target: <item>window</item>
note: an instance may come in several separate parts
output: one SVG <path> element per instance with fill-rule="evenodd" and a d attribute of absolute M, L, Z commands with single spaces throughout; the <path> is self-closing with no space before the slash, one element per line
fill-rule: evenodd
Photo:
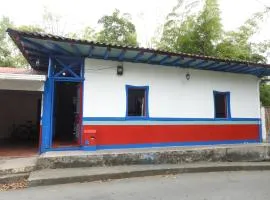
<path fill-rule="evenodd" d="M 127 94 L 127 116 L 148 117 L 148 108 L 147 101 L 148 91 L 148 87 L 142 87 L 130 86 L 126 86 Z"/>
<path fill-rule="evenodd" d="M 215 113 L 215 118 L 230 118 L 230 114 L 229 101 L 229 92 L 214 92 L 214 97 Z"/>

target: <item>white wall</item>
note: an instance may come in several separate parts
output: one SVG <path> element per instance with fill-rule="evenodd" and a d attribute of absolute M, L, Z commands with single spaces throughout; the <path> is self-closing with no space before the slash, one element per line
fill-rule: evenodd
<path fill-rule="evenodd" d="M 231 92 L 231 116 L 237 118 L 241 117 L 246 118 L 260 118 L 259 90 L 258 85 L 258 78 L 254 76 L 208 71 L 187 69 L 153 65 L 130 63 L 123 62 L 124 72 L 123 76 L 116 76 L 116 67 L 119 63 L 118 62 L 89 59 L 85 59 L 85 66 L 84 104 L 84 117 L 125 117 L 126 109 L 126 96 L 125 85 L 145 86 L 149 85 L 149 113 L 150 117 L 194 118 L 214 118 L 213 90 L 220 91 L 227 91 Z M 185 75 L 188 71 L 191 76 L 190 81 L 186 80 Z"/>
<path fill-rule="evenodd" d="M 262 134 L 262 138 L 263 142 L 266 142 L 267 137 L 266 139 L 267 134 L 266 125 L 266 112 L 265 114 L 266 110 L 265 112 L 265 107 L 261 107 L 261 120 Z"/>

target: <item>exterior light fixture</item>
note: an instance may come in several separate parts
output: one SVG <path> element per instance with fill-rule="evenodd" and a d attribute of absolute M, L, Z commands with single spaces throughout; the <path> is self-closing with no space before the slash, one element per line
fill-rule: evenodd
<path fill-rule="evenodd" d="M 119 75 L 119 76 L 123 75 L 123 70 L 124 72 L 123 65 L 118 65 L 117 68 L 117 75 Z"/>
<path fill-rule="evenodd" d="M 189 80 L 190 80 L 190 76 L 191 77 L 190 73 L 186 73 L 186 79 Z"/>
<path fill-rule="evenodd" d="M 40 60 L 38 58 L 35 63 L 36 67 L 39 67 L 40 65 Z"/>

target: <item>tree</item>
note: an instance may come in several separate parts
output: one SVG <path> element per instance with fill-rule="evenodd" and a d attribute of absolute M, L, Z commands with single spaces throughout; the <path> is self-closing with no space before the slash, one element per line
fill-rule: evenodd
<path fill-rule="evenodd" d="M 197 13 L 190 13 L 190 9 L 184 4 L 185 0 L 178 0 L 177 8 L 182 7 L 187 10 L 184 15 L 178 14 L 178 10 L 174 7 L 172 12 L 168 16 L 163 28 L 161 39 L 156 43 L 158 48 L 171 51 L 181 52 L 211 56 L 214 56 L 222 58 L 237 59 L 264 63 L 267 61 L 266 56 L 267 51 L 269 51 L 270 44 L 269 40 L 262 43 L 257 43 L 251 42 L 252 37 L 255 35 L 260 28 L 260 25 L 266 15 L 269 11 L 269 9 L 265 10 L 266 11 L 256 13 L 235 31 L 225 32 L 222 27 L 219 8 L 217 0 L 206 0 L 202 10 Z M 190 7 L 194 8 L 194 1 Z"/>
<path fill-rule="evenodd" d="M 3 67 L 26 67 L 24 68 L 30 67 L 28 63 L 22 55 L 21 53 L 12 41 L 6 32 L 7 28 L 15 28 L 19 30 L 26 31 L 39 32 L 43 32 L 43 29 L 36 25 L 28 25 L 18 26 L 16 27 L 11 20 L 7 17 L 2 17 L 0 20 L 0 66 Z"/>
<path fill-rule="evenodd" d="M 47 33 L 56 35 L 60 35 L 64 36 L 64 27 L 62 27 L 64 24 L 61 16 L 54 13 L 49 10 L 45 6 L 43 13 L 42 19 L 43 21 L 42 28 L 46 34 Z"/>
<path fill-rule="evenodd" d="M 197 13 L 189 14 L 194 7 L 198 5 L 198 1 L 194 1 L 188 4 L 186 4 L 184 0 L 179 0 L 177 6 L 173 8 L 173 11 L 168 15 L 166 23 L 164 24 L 162 36 L 160 42 L 157 43 L 158 48 L 173 51 L 189 53 L 205 55 L 213 55 L 215 52 L 215 45 L 221 37 L 222 33 L 222 28 L 219 8 L 216 0 L 206 0 L 203 8 L 201 12 Z M 184 7 L 180 11 L 184 13 L 183 15 L 176 13 L 180 7 Z"/>
<path fill-rule="evenodd" d="M 21 25 L 23 26 L 18 26 L 15 28 L 21 31 L 36 32 L 45 32 L 44 29 L 37 25 Z"/>
<path fill-rule="evenodd" d="M 77 33 L 71 32 L 67 33 L 65 36 L 69 38 L 75 39 L 79 39 L 91 41 L 96 41 L 96 33 L 92 27 L 88 26 L 86 27 L 82 30 Z"/>
<path fill-rule="evenodd" d="M 256 62 L 266 63 L 267 59 L 265 53 L 268 51 L 270 42 L 266 41 L 258 43 L 251 42 L 251 38 L 255 35 L 260 28 L 260 24 L 269 11 L 268 9 L 264 11 L 256 13 L 241 26 L 235 31 L 230 31 L 225 33 L 221 42 L 217 46 L 217 56 L 222 57 L 220 58 L 238 59 Z"/>
<path fill-rule="evenodd" d="M 265 84 L 261 84 L 260 87 L 260 100 L 263 106 L 270 106 L 270 85 Z"/>
<path fill-rule="evenodd" d="M 97 34 L 97 38 L 96 38 L 98 42 L 115 44 L 120 45 L 129 45 L 134 46 L 138 44 L 137 42 L 137 38 L 135 26 L 130 20 L 130 15 L 128 14 L 123 14 L 121 15 L 119 10 L 115 10 L 112 14 L 113 15 L 106 15 L 102 17 L 102 18 L 98 20 L 98 24 L 102 24 L 102 29 Z"/>
<path fill-rule="evenodd" d="M 15 61 L 12 57 L 12 44 L 6 33 L 7 28 L 13 26 L 13 24 L 9 19 L 8 17 L 2 17 L 0 20 L 0 66 L 13 66 L 15 65 Z"/>

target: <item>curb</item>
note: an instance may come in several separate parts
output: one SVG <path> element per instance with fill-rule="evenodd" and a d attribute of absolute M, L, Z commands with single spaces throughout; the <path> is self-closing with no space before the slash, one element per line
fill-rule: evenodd
<path fill-rule="evenodd" d="M 168 148 L 138 149 L 110 151 L 84 152 L 79 151 L 75 152 L 48 152 L 41 155 L 37 161 L 36 169 L 40 170 L 45 169 L 70 168 L 87 167 L 119 166 L 125 165 L 158 164 L 178 164 L 187 163 L 210 162 L 259 162 L 270 161 L 270 145 L 251 145 L 229 146 L 220 146 L 195 147 L 185 148 L 176 147 Z"/>
<path fill-rule="evenodd" d="M 18 173 L 16 174 L 9 174 L 1 176 L 0 177 L 0 184 L 6 184 L 18 182 L 28 178 L 30 173 Z"/>
<path fill-rule="evenodd" d="M 154 165 L 138 166 L 134 165 L 130 166 L 118 167 L 116 172 L 116 167 L 95 168 L 84 168 L 62 169 L 41 170 L 33 173 L 40 174 L 49 173 L 49 176 L 45 176 L 42 178 L 35 177 L 30 175 L 29 180 L 29 187 L 33 187 L 40 186 L 62 184 L 82 182 L 104 181 L 114 179 L 133 178 L 138 177 L 142 177 L 162 175 L 171 175 L 187 173 L 219 172 L 232 171 L 253 171 L 270 170 L 270 163 L 236 163 L 238 164 L 230 163 L 212 163 L 210 164 L 193 164 L 189 166 L 187 165 Z M 68 175 L 66 176 L 60 176 L 56 177 L 52 176 L 50 178 L 50 172 L 58 174 L 57 171 L 61 173 L 65 171 L 65 170 L 69 170 Z M 70 170 L 77 171 L 81 171 L 81 173 L 73 175 Z M 104 173 L 100 173 L 100 171 L 108 171 Z"/>

